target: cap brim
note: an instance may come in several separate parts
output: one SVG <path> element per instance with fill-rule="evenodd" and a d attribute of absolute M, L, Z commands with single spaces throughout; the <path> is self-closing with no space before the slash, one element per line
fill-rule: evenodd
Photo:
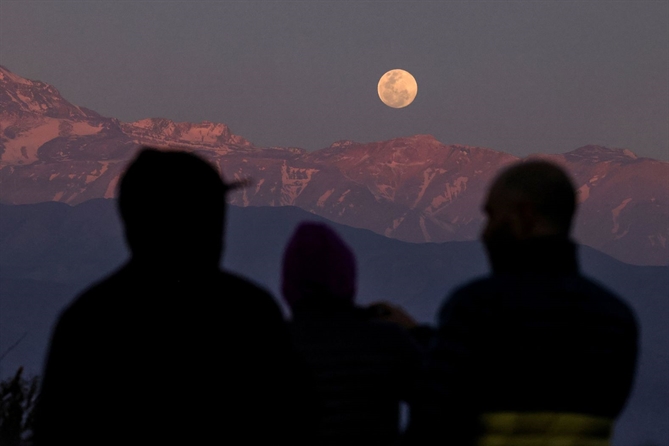
<path fill-rule="evenodd" d="M 245 188 L 251 186 L 253 181 L 249 178 L 244 178 L 246 179 L 243 179 L 227 183 L 224 184 L 226 192 L 230 192 L 239 189 Z"/>

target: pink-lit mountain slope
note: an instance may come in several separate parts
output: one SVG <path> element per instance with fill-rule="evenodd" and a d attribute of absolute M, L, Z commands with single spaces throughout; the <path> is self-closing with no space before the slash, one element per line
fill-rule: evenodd
<path fill-rule="evenodd" d="M 499 168 L 517 160 L 515 156 L 485 148 L 443 144 L 428 134 L 364 144 L 341 140 L 324 149 L 310 153 L 298 148 L 261 148 L 232 133 L 226 125 L 213 123 L 176 123 L 167 119 L 149 119 L 125 123 L 70 104 L 50 85 L 24 79 L 0 67 L 0 201 L 7 203 L 33 203 L 45 201 L 59 201 L 74 204 L 94 198 L 114 196 L 116 185 L 123 168 L 142 144 L 195 151 L 218 165 L 227 179 L 253 178 L 253 186 L 230 195 L 230 203 L 242 206 L 296 206 L 334 221 L 351 226 L 365 228 L 386 236 L 412 242 L 470 240 L 478 236 L 483 218 L 480 209 L 487 186 Z M 572 174 L 579 190 L 581 204 L 575 232 L 577 240 L 631 264 L 669 265 L 669 163 L 635 156 L 631 151 L 586 145 L 566 154 L 534 156 L 550 159 L 566 167 Z"/>

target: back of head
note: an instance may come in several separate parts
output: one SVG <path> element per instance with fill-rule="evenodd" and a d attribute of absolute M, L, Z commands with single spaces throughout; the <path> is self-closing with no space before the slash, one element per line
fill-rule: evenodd
<path fill-rule="evenodd" d="M 172 266 L 217 266 L 222 252 L 223 228 L 225 213 L 225 200 L 226 186 L 216 169 L 199 157 L 183 151 L 162 151 L 150 148 L 143 148 L 122 177 L 119 189 L 119 208 L 125 227 L 126 237 L 134 258 L 138 260 Z"/>
<path fill-rule="evenodd" d="M 299 301 L 310 299 L 319 299 L 332 298 L 351 303 L 353 302 L 356 290 L 356 265 L 355 258 L 351 250 L 335 232 L 327 226 L 319 223 L 302 223 L 291 238 L 284 252 L 282 282 L 282 292 L 285 300 L 292 307 Z"/>
<path fill-rule="evenodd" d="M 514 164 L 502 172 L 496 179 L 491 187 L 486 207 L 503 206 L 510 208 L 521 205 L 529 205 L 532 209 L 533 215 L 541 225 L 542 232 L 568 236 L 576 207 L 576 193 L 573 183 L 565 171 L 555 164 L 546 161 L 534 160 Z"/>

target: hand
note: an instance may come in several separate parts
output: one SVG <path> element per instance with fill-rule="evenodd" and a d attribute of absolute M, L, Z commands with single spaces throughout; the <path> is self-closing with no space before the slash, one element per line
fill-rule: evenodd
<path fill-rule="evenodd" d="M 377 302 L 367 306 L 368 310 L 372 313 L 374 318 L 380 320 L 394 323 L 408 329 L 417 326 L 417 322 L 402 308 L 386 302 Z"/>

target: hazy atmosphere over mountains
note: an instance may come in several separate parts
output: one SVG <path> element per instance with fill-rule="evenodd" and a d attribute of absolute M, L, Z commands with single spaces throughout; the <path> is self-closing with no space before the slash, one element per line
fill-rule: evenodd
<path fill-rule="evenodd" d="M 438 242 L 477 239 L 482 221 L 481 205 L 487 185 L 500 167 L 519 159 L 515 156 L 485 148 L 443 144 L 428 134 L 365 144 L 344 140 L 318 151 L 308 152 L 299 148 L 257 147 L 221 123 L 178 123 L 165 119 L 148 119 L 127 123 L 72 104 L 62 97 L 54 87 L 44 83 L 25 79 L 4 68 L 0 68 L 0 201 L 13 204 L 60 201 L 75 205 L 92 198 L 113 198 L 120 174 L 141 144 L 192 150 L 215 163 L 227 179 L 253 179 L 253 186 L 231 195 L 230 202 L 240 206 L 296 206 L 339 223 L 368 229 L 386 236 L 412 242 Z M 632 151 L 595 146 L 584 146 L 563 154 L 536 154 L 565 166 L 574 178 L 579 191 L 580 206 L 575 233 L 577 240 L 628 263 L 643 265 L 668 265 L 669 258 L 669 163 L 636 156 Z"/>
<path fill-rule="evenodd" d="M 29 375 L 39 373 L 52 325 L 58 313 L 78 292 L 119 267 L 128 257 L 114 200 L 96 199 L 72 206 L 56 202 L 21 205 L 0 205 L 0 355 L 18 341 L 18 345 L 0 362 L 0 378 L 10 375 L 21 365 Z M 636 266 L 623 263 L 583 245 L 579 250 L 583 272 L 617 293 L 635 310 L 642 327 L 639 369 L 630 401 L 617 426 L 613 444 L 618 446 L 667 445 L 669 429 L 669 362 L 666 357 L 669 350 L 669 267 Z M 406 243 L 359 229 L 330 222 L 355 252 L 359 267 L 358 301 L 362 304 L 386 300 L 402 306 L 421 322 L 432 323 L 446 295 L 464 282 L 486 273 L 488 269 L 483 249 L 479 242 L 421 243 Z M 223 264 L 227 269 L 250 278 L 279 296 L 282 253 L 288 239 L 299 222 L 306 220 L 328 221 L 293 206 L 271 207 L 242 207 L 230 206 Z"/>

